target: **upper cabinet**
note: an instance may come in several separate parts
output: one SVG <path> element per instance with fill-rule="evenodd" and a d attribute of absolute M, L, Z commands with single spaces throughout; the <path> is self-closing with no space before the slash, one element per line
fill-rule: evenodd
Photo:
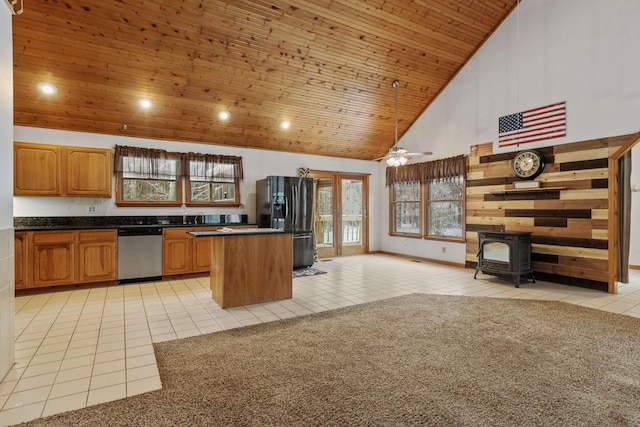
<path fill-rule="evenodd" d="M 37 195 L 50 196 L 61 195 L 62 192 L 61 183 L 60 147 L 49 145 L 14 143 L 14 195 Z"/>
<path fill-rule="evenodd" d="M 66 160 L 66 166 L 63 162 L 63 169 L 65 177 L 66 191 L 66 195 L 71 196 L 97 196 L 110 198 L 112 193 L 111 164 L 111 150 L 105 149 L 86 148 L 76 147 L 62 147 L 63 160 Z"/>
<path fill-rule="evenodd" d="M 105 197 L 110 198 L 112 194 L 112 150 L 96 148 L 59 146 L 16 142 L 14 146 L 14 196 L 42 196 Z"/>

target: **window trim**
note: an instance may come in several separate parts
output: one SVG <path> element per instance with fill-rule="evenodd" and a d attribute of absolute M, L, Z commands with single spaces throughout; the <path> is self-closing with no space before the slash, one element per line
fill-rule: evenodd
<path fill-rule="evenodd" d="M 424 190 L 424 223 L 425 225 L 423 235 L 424 240 L 459 242 L 466 242 L 466 176 L 459 176 L 462 180 L 462 190 L 461 209 L 462 207 L 461 215 L 462 219 L 461 224 L 461 237 L 433 235 L 429 234 L 429 204 L 432 200 L 430 198 L 430 193 L 431 189 L 429 185 L 433 182 L 438 180 L 432 180 L 422 183 Z M 457 199 L 449 199 L 445 200 L 433 200 L 435 201 L 446 202 L 457 201 Z"/>
<path fill-rule="evenodd" d="M 115 146 L 116 155 L 114 157 L 114 169 L 116 177 L 116 198 L 115 202 L 117 207 L 178 207 L 182 206 L 182 154 L 175 152 L 168 152 L 161 150 L 131 147 L 125 147 Z M 126 156 L 134 156 L 136 152 L 143 153 L 152 157 L 160 152 L 162 156 L 176 160 L 177 162 L 176 174 L 174 179 L 162 179 L 162 175 L 144 178 L 130 178 L 146 181 L 156 180 L 170 182 L 174 182 L 176 187 L 176 201 L 132 200 L 124 200 L 124 180 L 129 178 L 123 178 L 123 172 L 122 158 Z"/>
<path fill-rule="evenodd" d="M 407 233 L 395 231 L 394 223 L 395 213 L 395 205 L 399 202 L 394 202 L 393 192 L 393 185 L 398 184 L 404 184 L 399 182 L 398 183 L 394 183 L 389 186 L 389 234 L 391 236 L 395 236 L 419 239 L 423 237 L 424 227 L 424 208 L 423 204 L 424 194 L 424 186 L 422 183 L 418 183 L 420 187 L 420 197 L 418 201 L 420 210 L 419 215 L 420 224 L 419 225 L 419 232 L 415 233 Z"/>
<path fill-rule="evenodd" d="M 232 184 L 229 182 L 207 181 L 191 181 L 189 177 L 185 177 L 185 205 L 195 207 L 241 207 L 240 196 L 240 188 L 239 181 L 234 181 L 235 189 L 235 198 L 233 202 L 229 201 L 220 202 L 212 201 L 209 202 L 205 201 L 195 201 L 191 200 L 191 182 L 205 182 L 211 185 L 216 183 L 225 184 Z"/>
<path fill-rule="evenodd" d="M 185 205 L 191 207 L 241 207 L 240 182 L 243 176 L 242 158 L 237 156 L 230 156 L 206 154 L 187 153 L 184 165 L 185 171 L 184 177 L 185 185 Z M 235 187 L 235 197 L 233 201 L 197 201 L 191 200 L 191 188 L 192 182 L 205 182 L 210 185 L 215 184 L 229 184 L 233 183 Z M 212 163 L 227 164 L 233 165 L 233 177 L 229 177 L 234 181 L 215 180 L 216 177 L 200 177 L 204 179 L 191 179 L 191 161 L 199 161 L 207 163 L 212 162 Z"/>
<path fill-rule="evenodd" d="M 428 240 L 458 242 L 462 243 L 466 242 L 466 205 L 467 197 L 466 190 L 468 162 L 465 155 L 457 156 L 433 161 L 386 168 L 386 184 L 389 188 L 389 207 L 388 211 L 389 217 L 389 235 L 398 237 L 421 238 Z M 429 235 L 428 190 L 429 182 L 454 177 L 461 177 L 462 181 L 461 217 L 462 237 L 457 237 Z M 393 198 L 393 185 L 401 182 L 420 182 L 421 192 L 420 206 L 421 210 L 421 229 L 420 236 L 414 233 L 402 233 L 394 231 L 394 216 L 395 212 Z"/>

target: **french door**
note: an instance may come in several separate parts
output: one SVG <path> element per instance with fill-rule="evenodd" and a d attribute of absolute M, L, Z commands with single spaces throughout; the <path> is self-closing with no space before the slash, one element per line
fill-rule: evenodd
<path fill-rule="evenodd" d="M 311 171 L 309 176 L 314 179 L 314 220 L 315 240 L 319 258 L 366 253 L 368 249 L 368 219 L 367 215 L 368 197 L 368 175 L 317 171 Z"/>

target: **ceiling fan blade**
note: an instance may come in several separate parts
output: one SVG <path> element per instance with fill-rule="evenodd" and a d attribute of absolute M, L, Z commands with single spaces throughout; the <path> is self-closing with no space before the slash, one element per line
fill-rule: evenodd
<path fill-rule="evenodd" d="M 431 152 L 406 152 L 408 153 L 404 153 L 400 156 L 408 157 L 413 156 L 430 155 L 434 154 Z M 395 156 L 391 153 L 388 153 L 387 155 L 373 159 L 371 160 L 374 161 L 378 161 L 386 159 Z"/>
<path fill-rule="evenodd" d="M 420 155 L 431 155 L 434 153 L 430 152 L 409 152 L 404 154 L 405 156 Z"/>

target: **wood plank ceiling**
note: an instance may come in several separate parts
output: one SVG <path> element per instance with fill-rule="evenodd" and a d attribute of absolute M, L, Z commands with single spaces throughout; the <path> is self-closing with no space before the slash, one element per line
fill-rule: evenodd
<path fill-rule="evenodd" d="M 403 134 L 463 65 L 513 9 L 518 0 L 150 0 L 26 0 L 24 13 L 13 18 L 14 52 L 14 117 L 16 125 L 293 152 L 370 160 L 384 155 L 394 144 L 395 92 L 391 81 L 399 79 L 399 135 Z M 52 82 L 58 91 L 48 97 L 37 90 L 39 82 Z M 140 108 L 139 98 L 148 98 L 153 103 L 149 111 Z M 226 122 L 217 118 L 219 110 L 228 110 L 231 116 Z M 278 126 L 282 120 L 290 120 L 291 126 L 286 132 Z"/>

